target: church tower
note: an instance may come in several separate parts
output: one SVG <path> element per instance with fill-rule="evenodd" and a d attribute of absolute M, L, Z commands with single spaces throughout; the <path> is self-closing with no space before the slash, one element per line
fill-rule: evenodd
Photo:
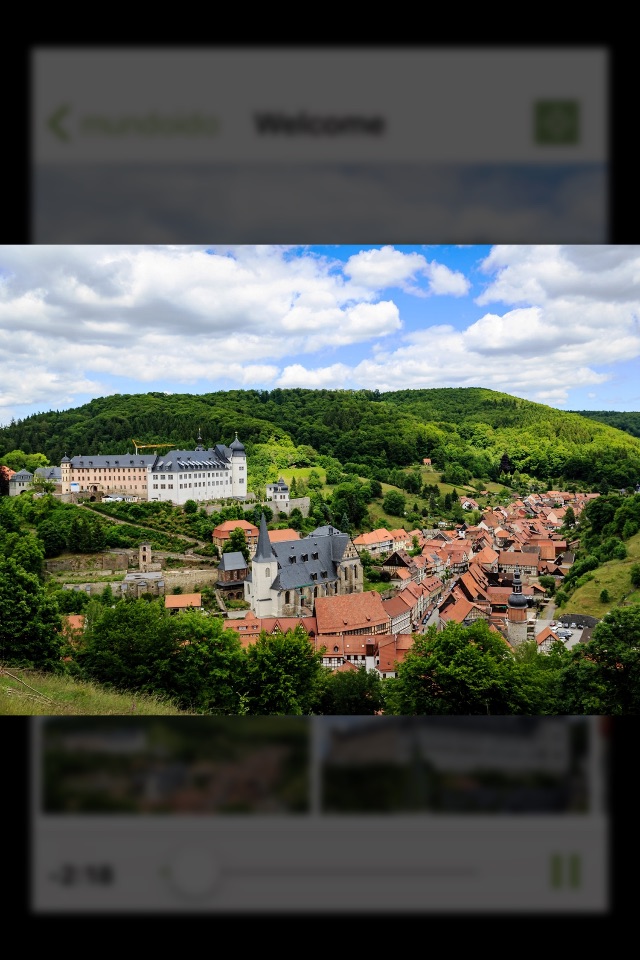
<path fill-rule="evenodd" d="M 528 603 L 526 598 L 522 593 L 522 585 L 520 572 L 520 568 L 516 567 L 514 571 L 513 584 L 513 591 L 508 600 L 508 609 L 507 632 L 508 639 L 513 647 L 527 640 L 527 615 Z"/>
<path fill-rule="evenodd" d="M 272 583 L 276 580 L 278 572 L 278 562 L 270 543 L 265 516 L 263 512 L 261 520 L 256 551 L 251 563 L 251 583 L 246 585 L 250 593 L 251 608 L 257 617 L 277 616 L 276 602 L 271 591 Z"/>

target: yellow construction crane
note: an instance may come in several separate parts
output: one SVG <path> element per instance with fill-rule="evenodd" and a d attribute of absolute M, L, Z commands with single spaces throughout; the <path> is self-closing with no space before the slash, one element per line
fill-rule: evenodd
<path fill-rule="evenodd" d="M 155 449 L 162 447 L 166 447 L 171 448 L 175 446 L 175 443 L 153 444 L 141 444 L 134 440 L 130 441 L 134 444 L 135 450 L 135 454 L 137 455 L 140 449 Z"/>

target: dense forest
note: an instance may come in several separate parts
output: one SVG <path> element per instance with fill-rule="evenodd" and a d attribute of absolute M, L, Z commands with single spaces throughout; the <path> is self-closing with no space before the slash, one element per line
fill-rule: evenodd
<path fill-rule="evenodd" d="M 506 469 L 508 476 L 530 478 L 546 485 L 573 482 L 592 488 L 624 487 L 640 481 L 640 440 L 616 426 L 603 423 L 591 415 L 567 412 L 483 388 L 445 388 L 391 392 L 305 389 L 239 390 L 198 395 L 153 393 L 102 397 L 75 409 L 35 414 L 0 428 L 0 464 L 16 449 L 28 455 L 40 453 L 57 465 L 63 456 L 131 451 L 134 443 L 174 443 L 181 448 L 193 448 L 200 430 L 206 446 L 231 442 L 237 430 L 250 459 L 261 445 L 286 441 L 296 448 L 297 462 L 312 466 L 319 457 L 332 458 L 355 469 L 362 476 L 385 480 L 385 470 L 416 464 L 429 457 L 435 469 L 447 472 L 450 483 L 465 483 L 473 477 L 488 481 L 502 479 Z"/>
<path fill-rule="evenodd" d="M 640 412 L 606 411 L 573 411 L 580 415 L 616 428 L 626 432 L 635 437 L 640 438 Z"/>

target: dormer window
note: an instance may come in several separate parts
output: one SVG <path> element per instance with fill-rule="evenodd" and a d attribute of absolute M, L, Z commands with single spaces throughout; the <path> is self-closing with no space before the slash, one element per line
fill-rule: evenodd
<path fill-rule="evenodd" d="M 317 560 L 319 557 L 319 555 L 317 551 L 312 553 L 312 559 Z"/>

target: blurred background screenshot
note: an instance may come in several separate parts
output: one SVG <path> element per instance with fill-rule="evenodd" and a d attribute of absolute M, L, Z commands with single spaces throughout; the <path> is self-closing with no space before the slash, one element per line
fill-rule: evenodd
<path fill-rule="evenodd" d="M 457 717 L 304 717 L 60 718 L 33 719 L 33 825 L 32 904 L 35 911 L 378 912 L 605 912 L 608 908 L 607 767 L 609 762 L 607 724 L 601 718 Z"/>

